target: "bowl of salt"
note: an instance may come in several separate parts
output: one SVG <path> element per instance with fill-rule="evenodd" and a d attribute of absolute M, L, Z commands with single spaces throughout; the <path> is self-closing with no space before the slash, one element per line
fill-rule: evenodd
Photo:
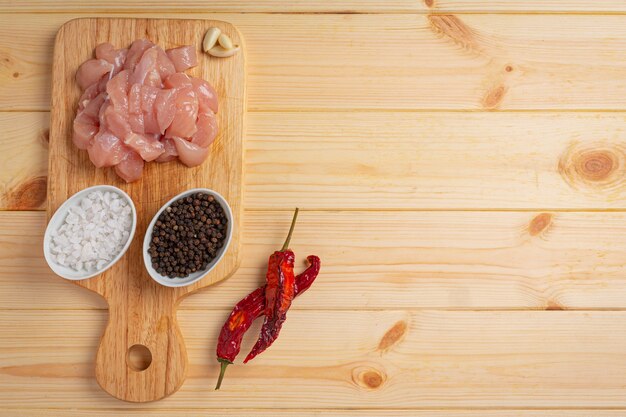
<path fill-rule="evenodd" d="M 69 198 L 54 214 L 48 224 L 44 237 L 44 256 L 50 268 L 58 275 L 69 280 L 83 280 L 100 274 L 114 265 L 126 252 L 135 234 L 137 219 L 136 209 L 129 195 L 117 187 L 106 185 L 98 185 L 80 191 Z"/>

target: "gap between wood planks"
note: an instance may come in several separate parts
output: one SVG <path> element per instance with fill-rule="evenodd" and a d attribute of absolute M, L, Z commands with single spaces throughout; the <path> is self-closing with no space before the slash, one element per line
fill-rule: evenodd
<path fill-rule="evenodd" d="M 254 412 L 256 416 L 276 416 L 275 412 L 298 412 L 298 416 L 321 416 L 316 413 L 339 412 L 341 416 L 353 416 L 353 414 L 345 414 L 341 413 L 357 411 L 369 414 L 358 414 L 362 417 L 383 417 L 389 412 L 417 412 L 421 414 L 406 414 L 415 417 L 421 417 L 423 413 L 449 411 L 456 413 L 451 416 L 446 414 L 445 417 L 456 417 L 457 412 L 459 417 L 468 417 L 470 413 L 485 411 L 490 415 L 476 414 L 481 417 L 498 417 L 502 414 L 492 414 L 502 411 L 518 411 L 525 414 L 517 416 L 524 417 L 547 417 L 543 414 L 538 415 L 533 412 L 549 411 L 600 412 L 602 414 L 594 414 L 594 417 L 623 417 L 623 414 L 614 414 L 613 411 L 626 411 L 626 408 L 610 407 L 595 408 L 591 407 L 529 407 L 525 408 L 515 407 L 427 407 L 421 408 L 399 407 L 395 408 L 391 407 L 379 408 L 366 407 L 362 408 L 356 407 L 306 408 L 272 407 L 272 409 L 254 408 L 219 409 L 204 407 L 190 407 L 186 408 L 172 407 L 154 409 L 140 408 L 109 408 L 95 407 L 91 408 L 81 407 L 74 408 L 54 407 L 30 408 L 4 407 L 2 411 L 30 412 L 53 411 L 66 411 L 89 412 L 94 411 L 112 413 L 121 413 L 125 412 L 140 415 L 160 415 L 167 416 L 169 412 L 180 412 L 187 413 L 195 411 L 208 411 L 223 416 L 247 416 L 246 412 Z M 588 415 L 575 413 L 577 417 L 589 417 Z M 561 414 L 551 414 L 549 416 L 568 417 Z M 47 416 L 53 414 L 45 413 L 40 416 Z M 432 417 L 431 413 L 423 416 Z M 19 414 L 15 417 L 23 415 Z"/>
<path fill-rule="evenodd" d="M 111 9 L 102 10 L 94 8 L 93 10 L 75 9 L 62 9 L 14 10 L 4 11 L 0 10 L 0 15 L 27 14 L 35 15 L 44 14 L 69 14 L 82 15 L 79 17 L 86 17 L 97 13 L 103 17 L 131 17 L 161 13 L 174 13 L 182 14 L 207 13 L 241 15 L 462 15 L 466 16 L 477 15 L 550 15 L 559 16 L 564 15 L 571 16 L 575 15 L 594 16 L 619 16 L 626 15 L 626 9 L 622 11 L 551 11 L 513 10 L 509 11 L 489 10 L 480 10 L 466 11 L 450 9 L 439 10 L 391 11 L 352 11 L 348 10 L 340 11 L 251 11 L 247 12 L 223 10 L 213 10 L 206 8 L 175 9 L 169 8 L 152 8 L 146 11 L 146 8 L 109 10 Z"/>

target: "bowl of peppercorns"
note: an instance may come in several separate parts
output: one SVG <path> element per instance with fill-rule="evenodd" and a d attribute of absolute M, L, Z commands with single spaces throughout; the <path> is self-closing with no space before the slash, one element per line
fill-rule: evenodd
<path fill-rule="evenodd" d="M 232 211 L 226 200 L 218 193 L 210 189 L 198 188 L 186 191 L 174 197 L 161 207 L 152 220 L 146 231 L 143 248 L 144 265 L 152 278 L 160 284 L 170 287 L 181 287 L 195 283 L 207 275 L 224 256 L 232 237 Z"/>

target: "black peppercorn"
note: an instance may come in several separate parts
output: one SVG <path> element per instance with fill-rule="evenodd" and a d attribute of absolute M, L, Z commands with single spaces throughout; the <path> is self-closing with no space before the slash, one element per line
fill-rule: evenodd
<path fill-rule="evenodd" d="M 211 194 L 203 193 L 196 193 L 190 196 L 178 199 L 163 211 L 152 230 L 152 239 L 148 250 L 153 267 L 159 274 L 172 278 L 183 278 L 195 272 L 204 270 L 216 256 L 219 249 L 223 247 L 226 235 L 225 226 L 228 222 L 224 210 Z"/>

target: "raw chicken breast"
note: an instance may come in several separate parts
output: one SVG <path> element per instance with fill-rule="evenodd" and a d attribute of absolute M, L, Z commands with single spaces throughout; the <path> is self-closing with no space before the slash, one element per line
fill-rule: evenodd
<path fill-rule="evenodd" d="M 91 85 L 99 81 L 104 74 L 110 73 L 113 69 L 113 65 L 102 59 L 91 59 L 84 62 L 79 68 L 76 74 L 76 79 L 81 89 L 85 89 Z"/>
<path fill-rule="evenodd" d="M 105 74 L 98 82 L 91 85 L 84 91 L 79 99 L 79 110 L 81 110 L 94 98 L 98 95 L 106 91 L 106 86 L 108 82 L 108 74 Z"/>
<path fill-rule="evenodd" d="M 90 122 L 81 122 L 77 116 L 73 123 L 73 133 L 72 140 L 75 145 L 80 149 L 84 150 L 89 148 L 96 133 L 98 132 L 99 128 L 98 126 Z"/>
<path fill-rule="evenodd" d="M 145 131 L 143 113 L 138 113 L 140 114 L 129 114 L 128 120 L 130 125 L 133 132 L 141 134 L 145 133 Z"/>
<path fill-rule="evenodd" d="M 161 90 L 155 87 L 145 85 L 140 87 L 140 107 L 141 111 L 145 113 L 154 111 L 154 105 L 158 95 Z"/>
<path fill-rule="evenodd" d="M 132 132 L 131 127 L 124 114 L 120 112 L 113 106 L 108 106 L 104 112 L 104 116 L 105 124 L 108 130 L 117 137 L 123 139 L 127 138 Z"/>
<path fill-rule="evenodd" d="M 80 149 L 87 149 L 91 143 L 94 136 L 99 131 L 99 111 L 105 99 L 105 93 L 100 93 L 100 94 L 88 102 L 83 108 L 79 110 L 73 124 L 73 135 L 72 139 L 74 144 Z"/>
<path fill-rule="evenodd" d="M 92 144 L 88 149 L 89 158 L 96 167 L 100 168 L 102 167 L 113 166 L 121 162 L 126 153 L 122 141 L 114 135 L 108 131 L 101 129 L 95 136 Z"/>
<path fill-rule="evenodd" d="M 164 153 L 159 156 L 156 160 L 156 162 L 168 162 L 174 160 L 178 155 L 175 144 L 171 138 L 162 138 L 161 142 L 164 146 Z"/>
<path fill-rule="evenodd" d="M 123 70 L 111 79 L 106 86 L 106 91 L 111 104 L 114 106 L 117 111 L 124 114 L 128 114 L 129 109 L 128 94 L 128 87 L 129 73 L 127 70 Z"/>
<path fill-rule="evenodd" d="M 131 85 L 136 84 L 141 84 L 161 88 L 162 86 L 161 77 L 157 65 L 158 54 L 157 49 L 159 47 L 151 47 L 145 51 L 140 60 L 136 65 L 128 81 Z"/>
<path fill-rule="evenodd" d="M 201 147 L 206 148 L 212 143 L 217 135 L 217 121 L 214 114 L 211 110 L 206 110 L 206 112 L 200 112 L 197 121 L 197 131 L 191 138 L 191 142 Z"/>
<path fill-rule="evenodd" d="M 176 95 L 177 91 L 174 89 L 165 89 L 158 92 L 154 106 L 157 122 L 159 129 L 159 133 L 163 134 L 165 131 L 171 124 L 176 113 Z"/>
<path fill-rule="evenodd" d="M 157 48 L 158 55 L 157 60 L 157 67 L 161 76 L 161 80 L 165 80 L 168 77 L 176 72 L 175 66 L 170 59 L 163 49 Z"/>
<path fill-rule="evenodd" d="M 164 153 L 164 145 L 157 139 L 150 137 L 150 135 L 143 135 L 132 133 L 124 140 L 125 144 L 139 154 L 143 160 L 148 161 L 148 162 L 157 159 L 160 155 Z"/>
<path fill-rule="evenodd" d="M 99 94 L 98 87 L 98 83 L 94 83 L 84 90 L 80 98 L 78 104 L 79 102 L 78 110 L 82 110 L 87 104 L 88 103 Z"/>
<path fill-rule="evenodd" d="M 130 87 L 128 96 L 129 104 L 129 114 L 140 114 L 142 110 L 141 109 L 141 84 L 135 84 Z"/>
<path fill-rule="evenodd" d="M 217 94 L 211 85 L 203 80 L 189 76 L 181 72 L 197 64 L 196 49 L 192 46 L 185 46 L 165 51 L 146 39 L 138 39 L 132 43 L 128 49 L 116 49 L 110 42 L 97 45 L 95 52 L 96 59 L 87 60 L 77 70 L 76 79 L 83 92 L 79 100 L 77 113 L 73 123 L 72 141 L 77 148 L 87 150 L 91 162 L 97 167 L 115 167 L 116 174 L 129 183 L 141 177 L 145 161 L 167 162 L 177 159 L 189 167 L 197 166 L 207 158 L 210 144 L 215 140 L 218 129 L 215 113 L 218 109 Z"/>
<path fill-rule="evenodd" d="M 208 154 L 208 148 L 203 148 L 197 145 L 187 141 L 178 137 L 173 137 L 172 139 L 176 147 L 178 153 L 178 157 L 182 163 L 189 167 L 199 166 L 206 158 Z"/>
<path fill-rule="evenodd" d="M 191 78 L 191 83 L 193 87 L 194 91 L 198 97 L 199 103 L 199 107 L 200 111 L 205 111 L 208 109 L 214 113 L 218 113 L 218 106 L 217 93 L 209 83 L 204 80 L 197 78 Z"/>
<path fill-rule="evenodd" d="M 106 98 L 106 93 L 99 93 L 97 96 L 87 102 L 83 109 L 78 111 L 78 116 L 83 115 L 90 118 L 95 122 L 99 121 L 98 120 L 99 114 L 100 109 L 104 103 Z"/>
<path fill-rule="evenodd" d="M 176 73 L 166 78 L 164 85 L 165 88 L 175 88 L 179 89 L 184 88 L 189 88 L 193 87 L 191 79 L 187 74 L 181 73 Z"/>
<path fill-rule="evenodd" d="M 197 60 L 196 51 L 194 46 L 184 46 L 180 47 L 166 50 L 167 55 L 171 60 L 177 72 L 181 72 L 186 70 L 197 65 Z"/>
<path fill-rule="evenodd" d="M 194 135 L 198 129 L 196 123 L 198 116 L 198 101 L 196 96 L 191 88 L 185 88 L 177 91 L 175 102 L 176 107 L 176 111 L 172 122 L 165 132 L 165 137 L 177 137 L 188 138 Z"/>
<path fill-rule="evenodd" d="M 154 106 L 158 94 L 160 90 L 158 88 L 145 85 L 141 87 L 140 94 L 140 105 L 143 115 L 144 133 L 160 133 L 160 129 L 157 121 L 157 117 Z"/>
<path fill-rule="evenodd" d="M 95 50 L 96 58 L 98 59 L 102 59 L 108 62 L 113 65 L 113 69 L 112 74 L 115 75 L 122 69 L 125 62 L 128 51 L 128 49 L 120 49 L 116 50 L 112 44 L 108 43 L 104 43 L 97 46 Z"/>
<path fill-rule="evenodd" d="M 144 160 L 135 152 L 131 150 L 125 154 L 124 158 L 115 166 L 115 170 L 116 174 L 129 183 L 137 180 L 141 178 L 144 165 Z"/>
<path fill-rule="evenodd" d="M 146 50 L 150 48 L 155 45 L 153 43 L 145 39 L 138 39 L 133 42 L 128 50 L 127 56 L 124 65 L 124 69 L 127 69 L 134 72 L 135 66 L 141 58 Z"/>

